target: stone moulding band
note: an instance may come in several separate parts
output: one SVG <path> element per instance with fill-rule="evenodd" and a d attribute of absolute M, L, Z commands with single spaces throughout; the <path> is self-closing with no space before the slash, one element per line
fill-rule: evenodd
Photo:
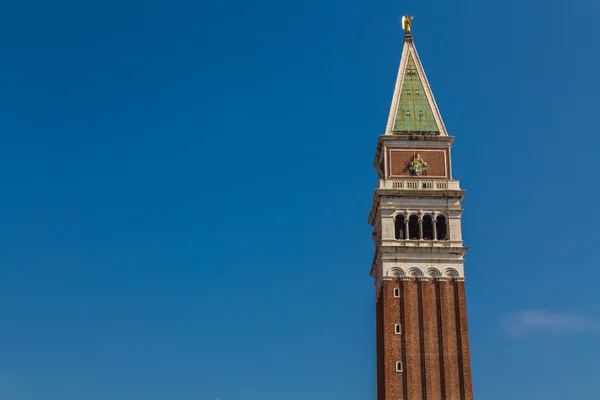
<path fill-rule="evenodd" d="M 464 279 L 459 272 L 459 271 L 453 268 L 444 268 L 442 272 L 436 268 L 428 268 L 423 274 L 422 270 L 416 267 L 410 268 L 407 274 L 403 269 L 399 267 L 394 267 L 389 270 L 383 277 L 384 279 L 403 278 L 441 278 L 460 279 Z"/>
<path fill-rule="evenodd" d="M 453 280 L 459 282 L 463 282 L 467 279 L 464 277 L 458 277 L 452 278 L 443 276 L 437 277 L 412 277 L 404 276 L 400 277 L 388 276 L 384 276 L 381 281 L 375 282 L 375 287 L 379 287 L 383 281 L 391 281 L 397 279 L 404 281 L 416 280 L 427 281 L 431 280 L 440 281 L 448 281 Z"/>

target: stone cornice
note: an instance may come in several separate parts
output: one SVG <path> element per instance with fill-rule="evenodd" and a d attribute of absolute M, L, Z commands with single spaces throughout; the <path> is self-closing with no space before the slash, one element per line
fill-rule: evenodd
<path fill-rule="evenodd" d="M 466 194 L 466 190 L 438 190 L 408 189 L 399 189 L 377 188 L 374 193 L 374 197 L 381 197 L 385 196 L 396 197 L 411 198 L 415 199 L 426 198 L 458 198 L 461 202 Z"/>
<path fill-rule="evenodd" d="M 397 254 L 406 254 L 406 259 L 408 260 L 415 259 L 414 255 L 429 255 L 433 254 L 444 255 L 452 255 L 460 257 L 464 257 L 468 251 L 469 247 L 467 246 L 429 246 L 425 247 L 407 246 L 389 246 L 383 245 L 378 247 L 378 253 L 381 252 L 381 258 L 384 259 L 393 253 L 393 259 L 401 259 Z M 434 244 L 444 243 L 442 241 L 432 242 Z M 440 261 L 445 259 L 441 258 L 436 260 Z M 426 258 L 429 260 L 434 260 L 432 259 Z"/>
<path fill-rule="evenodd" d="M 456 198 L 462 201 L 466 193 L 466 190 L 434 190 L 412 189 L 400 189 L 378 188 L 374 190 L 374 198 L 387 196 L 392 197 L 398 197 L 415 199 L 428 198 Z"/>

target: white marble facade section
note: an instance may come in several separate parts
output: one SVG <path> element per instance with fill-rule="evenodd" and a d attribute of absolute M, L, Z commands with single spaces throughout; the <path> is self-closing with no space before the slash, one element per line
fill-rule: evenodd
<path fill-rule="evenodd" d="M 443 262 L 420 262 L 416 260 L 410 260 L 412 261 L 398 262 L 384 262 L 381 272 L 381 278 L 407 277 L 464 277 L 464 269 L 462 260 Z"/>

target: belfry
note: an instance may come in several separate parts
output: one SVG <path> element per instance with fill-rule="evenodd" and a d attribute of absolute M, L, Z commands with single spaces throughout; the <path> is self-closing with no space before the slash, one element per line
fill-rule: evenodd
<path fill-rule="evenodd" d="M 448 135 L 417 52 L 410 28 L 412 17 L 408 16 L 403 21 L 405 32 L 403 49 L 386 130 L 379 138 L 374 164 L 379 184 L 374 193 L 369 222 L 372 226 L 375 253 L 370 275 L 375 279 L 376 299 L 377 386 L 378 400 L 473 400 L 466 307 L 464 261 L 467 248 L 463 245 L 461 229 L 461 202 L 465 194 L 451 174 L 451 149 L 454 137 Z"/>

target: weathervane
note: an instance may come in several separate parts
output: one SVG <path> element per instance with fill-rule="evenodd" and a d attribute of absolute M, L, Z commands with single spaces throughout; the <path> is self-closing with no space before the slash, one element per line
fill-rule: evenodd
<path fill-rule="evenodd" d="M 411 30 L 411 21 L 415 18 L 409 14 L 405 17 L 406 16 L 402 16 L 402 23 L 403 29 L 410 33 Z"/>

